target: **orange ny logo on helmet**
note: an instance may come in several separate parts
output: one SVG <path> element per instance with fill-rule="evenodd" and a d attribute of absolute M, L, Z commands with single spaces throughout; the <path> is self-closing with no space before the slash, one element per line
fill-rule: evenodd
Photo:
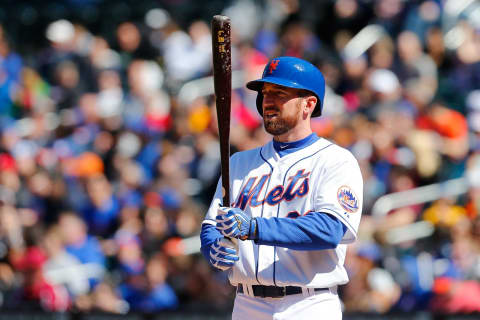
<path fill-rule="evenodd" d="M 277 67 L 280 60 L 276 59 L 272 60 L 269 66 L 269 73 L 271 74 Z"/>

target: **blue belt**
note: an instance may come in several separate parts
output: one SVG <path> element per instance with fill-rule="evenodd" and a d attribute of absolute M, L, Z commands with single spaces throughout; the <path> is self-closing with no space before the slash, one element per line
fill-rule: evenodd
<path fill-rule="evenodd" d="M 302 288 L 297 286 L 290 286 L 282 287 L 272 286 L 256 285 L 252 285 L 253 296 L 265 298 L 266 297 L 276 298 L 283 297 L 287 295 L 299 294 L 302 293 Z M 244 293 L 244 286 L 241 284 L 237 284 L 237 293 Z M 329 290 L 329 288 L 312 288 L 316 292 Z"/>

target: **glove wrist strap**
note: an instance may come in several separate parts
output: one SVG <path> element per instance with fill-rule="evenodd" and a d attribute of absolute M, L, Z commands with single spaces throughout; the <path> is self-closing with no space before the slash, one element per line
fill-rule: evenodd
<path fill-rule="evenodd" d="M 253 240 L 257 240 L 258 236 L 257 222 L 256 218 L 253 218 L 250 222 L 249 230 L 249 234 L 248 239 Z"/>

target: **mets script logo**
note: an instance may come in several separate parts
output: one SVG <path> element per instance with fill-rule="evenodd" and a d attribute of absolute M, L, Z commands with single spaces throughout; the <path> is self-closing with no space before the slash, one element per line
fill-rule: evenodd
<path fill-rule="evenodd" d="M 275 59 L 271 61 L 269 67 L 269 74 L 271 74 L 277 67 L 280 60 L 276 59 Z"/>
<path fill-rule="evenodd" d="M 266 174 L 260 177 L 250 177 L 244 185 L 236 201 L 232 206 L 245 210 L 246 206 L 256 207 L 265 203 L 273 207 L 283 201 L 289 202 L 297 198 L 302 198 L 308 194 L 309 190 L 309 178 L 310 172 L 305 172 L 305 169 L 299 169 L 295 175 L 288 177 L 285 184 L 275 186 L 267 192 L 265 189 L 266 182 L 270 179 L 270 174 Z"/>
<path fill-rule="evenodd" d="M 356 212 L 359 208 L 357 197 L 351 188 L 347 186 L 343 186 L 338 189 L 337 196 L 338 201 L 342 208 L 346 210 L 347 212 L 352 213 Z"/>

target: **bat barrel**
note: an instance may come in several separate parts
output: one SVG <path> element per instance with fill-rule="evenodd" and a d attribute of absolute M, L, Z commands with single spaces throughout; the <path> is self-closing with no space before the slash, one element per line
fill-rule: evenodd
<path fill-rule="evenodd" d="M 230 135 L 231 92 L 231 76 L 232 72 L 231 65 L 231 42 L 230 31 L 231 29 L 230 18 L 220 15 L 215 15 L 212 20 L 212 48 L 213 60 L 214 82 L 216 101 L 217 117 L 219 133 L 221 162 L 222 187 L 223 193 L 223 206 L 230 206 L 229 181 Z"/>

